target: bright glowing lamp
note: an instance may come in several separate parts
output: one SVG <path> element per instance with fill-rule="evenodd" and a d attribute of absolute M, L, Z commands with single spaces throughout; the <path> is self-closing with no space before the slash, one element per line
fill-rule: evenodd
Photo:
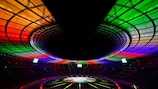
<path fill-rule="evenodd" d="M 38 58 L 34 58 L 33 63 L 38 63 L 39 59 Z"/>
<path fill-rule="evenodd" d="M 82 64 L 77 64 L 77 68 L 82 68 Z"/>
<path fill-rule="evenodd" d="M 121 59 L 122 63 L 127 63 L 127 59 L 125 58 L 123 58 Z"/>

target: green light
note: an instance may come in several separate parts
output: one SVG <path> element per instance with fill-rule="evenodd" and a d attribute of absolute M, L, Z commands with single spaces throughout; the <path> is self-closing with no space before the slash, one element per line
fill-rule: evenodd
<path fill-rule="evenodd" d="M 110 22 L 112 24 L 120 26 L 120 27 L 125 29 L 129 31 L 134 30 L 136 29 L 131 29 L 128 27 L 136 26 L 137 29 L 141 29 L 149 27 L 152 27 L 153 25 L 150 21 L 149 17 L 153 19 L 156 18 L 158 13 L 156 8 L 158 7 L 158 1 L 156 0 L 133 0 L 129 1 L 129 0 L 124 1 L 126 0 L 121 1 L 123 0 L 118 0 L 106 17 L 105 16 L 104 22 Z M 144 27 L 145 26 L 147 27 Z"/>
<path fill-rule="evenodd" d="M 31 47 L 29 46 L 31 45 L 23 45 L 17 44 L 16 46 L 12 44 L 7 44 L 3 45 L 0 45 L 0 51 L 4 53 L 14 54 L 18 53 L 27 52 L 32 52 L 35 50 Z"/>
<path fill-rule="evenodd" d="M 122 57 L 116 56 L 113 55 L 113 56 L 108 57 L 113 60 L 120 61 L 121 61 Z"/>
<path fill-rule="evenodd" d="M 86 60 L 83 60 L 79 63 L 82 64 L 87 64 Z"/>

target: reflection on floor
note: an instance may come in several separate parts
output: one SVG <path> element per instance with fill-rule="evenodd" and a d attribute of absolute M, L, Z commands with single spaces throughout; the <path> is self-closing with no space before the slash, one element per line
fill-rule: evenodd
<path fill-rule="evenodd" d="M 130 83 L 124 81 L 124 82 L 116 80 L 113 80 L 106 77 L 100 76 L 94 77 L 96 76 L 77 76 L 79 75 L 74 76 L 70 75 L 72 76 L 56 76 L 45 78 L 40 79 L 36 81 L 31 82 L 20 87 L 20 89 L 138 89 L 137 86 L 134 85 Z"/>

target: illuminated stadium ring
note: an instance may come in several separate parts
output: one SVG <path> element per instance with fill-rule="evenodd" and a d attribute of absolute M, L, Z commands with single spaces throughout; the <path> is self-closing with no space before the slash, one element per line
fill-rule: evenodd
<path fill-rule="evenodd" d="M 117 1 L 103 20 L 100 27 L 96 30 L 101 34 L 105 36 L 107 35 L 110 39 L 112 39 L 115 44 L 118 43 L 117 48 L 115 48 L 119 51 L 115 51 L 110 54 L 100 58 L 101 59 L 96 59 L 88 61 L 81 61 L 78 63 L 91 64 L 95 64 L 105 62 L 106 59 L 112 61 L 121 61 L 122 58 L 133 59 L 139 58 L 155 54 L 157 54 L 158 50 L 158 17 L 157 13 L 158 7 L 158 0 L 117 0 Z M 31 33 L 40 28 L 47 25 L 49 26 L 56 23 L 56 19 L 49 11 L 45 5 L 41 0 L 11 0 L 13 1 L 5 0 L 0 0 L 0 36 L 1 36 L 0 41 L 0 53 L 1 55 L 5 54 L 23 58 L 26 60 L 31 61 L 35 58 L 39 58 L 39 61 L 46 62 L 50 62 L 64 64 L 68 64 L 73 61 L 67 60 L 54 60 L 56 59 L 60 59 L 48 54 L 43 54 L 43 50 L 38 50 L 42 48 L 37 46 L 42 46 L 42 41 L 46 41 L 49 35 L 44 35 L 47 37 L 41 37 L 46 31 L 40 34 L 42 35 L 36 38 L 40 39 L 35 39 L 30 42 Z M 129 34 L 130 40 L 128 40 L 128 34 L 124 33 L 125 32 L 118 33 L 118 28 L 122 28 L 126 30 Z M 57 29 L 56 28 L 52 31 L 52 35 L 56 33 Z M 77 62 L 79 61 L 73 60 Z"/>
<path fill-rule="evenodd" d="M 38 52 L 44 55 L 48 56 L 48 58 L 50 58 L 55 59 L 55 56 L 54 58 L 51 54 L 50 56 L 49 53 L 42 49 L 43 44 L 41 44 L 49 38 L 49 37 L 54 36 L 57 34 L 60 34 L 62 31 L 59 26 L 58 24 L 51 24 L 53 25 L 44 26 L 35 30 L 36 31 L 32 32 L 32 34 L 30 38 L 30 43 L 33 48 Z M 56 57 L 57 60 L 59 58 Z"/>
<path fill-rule="evenodd" d="M 44 50 L 44 45 L 43 43 L 47 42 L 48 39 L 62 33 L 63 32 L 60 27 L 59 24 L 53 24 L 51 25 L 44 26 L 41 28 L 39 28 L 35 30 L 32 34 L 30 38 L 30 43 L 33 48 L 38 52 L 44 55 L 48 56 L 48 58 L 46 59 L 53 60 L 57 60 L 54 62 L 59 63 L 61 63 L 62 60 L 63 63 L 62 64 L 66 63 L 70 63 L 72 62 L 71 59 L 67 59 L 58 57 L 55 56 L 57 55 L 51 55 L 51 53 L 48 53 L 47 50 Z M 109 37 L 109 39 L 110 39 L 114 42 L 115 46 L 113 51 L 117 52 L 121 52 L 125 50 L 129 46 L 131 42 L 131 38 L 128 32 L 125 31 L 125 30 L 114 25 L 108 24 L 102 23 L 104 24 L 100 24 L 100 26 L 99 26 L 97 31 L 96 32 L 97 34 L 104 35 L 111 35 L 107 37 Z M 103 57 L 107 55 L 104 55 L 99 58 L 97 59 L 89 59 L 88 61 L 91 60 L 94 64 L 99 63 L 104 63 L 99 61 L 101 60 L 99 59 L 105 58 Z M 111 60 L 115 61 L 117 59 L 112 59 L 108 58 Z M 75 62 L 77 63 L 81 62 L 79 61 L 81 60 L 77 61 Z M 86 64 L 88 64 L 87 59 L 86 61 L 85 59 Z M 50 62 L 52 61 L 48 61 L 46 62 Z"/>
<path fill-rule="evenodd" d="M 109 38 L 113 40 L 116 46 L 116 49 L 113 51 L 121 51 L 119 52 L 123 51 L 128 48 L 131 42 L 131 37 L 129 33 L 124 29 L 114 25 L 106 23 L 101 23 L 103 24 L 99 24 L 101 25 L 99 26 L 97 31 L 95 32 L 102 35 L 108 35 Z"/>

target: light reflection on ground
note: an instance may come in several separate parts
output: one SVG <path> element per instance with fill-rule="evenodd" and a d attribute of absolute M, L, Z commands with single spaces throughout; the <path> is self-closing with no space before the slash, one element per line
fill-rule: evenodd
<path fill-rule="evenodd" d="M 95 78 L 87 77 L 68 77 L 63 80 L 66 82 L 71 82 L 78 83 L 82 83 L 95 82 L 97 80 Z"/>

